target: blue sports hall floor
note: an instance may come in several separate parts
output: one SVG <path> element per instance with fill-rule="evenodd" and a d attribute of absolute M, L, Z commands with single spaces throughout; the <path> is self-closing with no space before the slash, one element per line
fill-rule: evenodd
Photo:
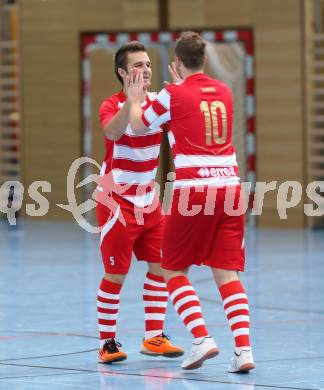
<path fill-rule="evenodd" d="M 128 360 L 112 365 L 97 364 L 96 352 L 98 345 L 96 315 L 96 295 L 102 271 L 98 237 L 85 232 L 73 223 L 21 222 L 18 227 L 10 227 L 2 220 L 0 229 L 0 390 L 99 389 L 145 389 L 149 390 L 186 389 L 190 390 L 219 389 L 239 390 L 280 389 L 324 389 L 324 231 L 262 230 L 248 230 L 246 236 L 247 261 L 246 272 L 241 276 L 249 296 L 251 315 L 251 334 L 257 368 L 248 374 L 228 374 L 227 369 L 233 350 L 232 338 L 226 323 L 219 296 L 208 269 L 193 267 L 190 276 L 200 296 L 207 325 L 221 350 L 220 355 L 208 361 L 199 370 L 184 372 L 180 367 L 182 359 L 148 358 L 138 352 L 143 335 L 144 319 L 142 300 L 142 285 L 147 265 L 134 261 L 122 293 L 118 330 L 118 339 L 129 356 Z M 169 305 L 165 330 L 173 342 L 190 350 L 191 337 L 178 318 L 173 307 Z"/>

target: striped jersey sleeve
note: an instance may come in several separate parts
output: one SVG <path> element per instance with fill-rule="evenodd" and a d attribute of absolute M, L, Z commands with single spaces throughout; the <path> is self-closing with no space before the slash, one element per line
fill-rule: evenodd
<path fill-rule="evenodd" d="M 101 105 L 99 111 L 99 116 L 100 122 L 103 128 L 109 123 L 116 114 L 118 112 L 118 108 L 116 103 L 114 97 L 110 97 L 112 98 L 105 99 Z"/>
<path fill-rule="evenodd" d="M 150 106 L 143 112 L 142 116 L 142 120 L 146 127 L 150 128 L 152 130 L 156 130 L 164 124 L 170 120 L 170 93 L 166 87 L 160 91 L 153 102 L 151 106 Z"/>

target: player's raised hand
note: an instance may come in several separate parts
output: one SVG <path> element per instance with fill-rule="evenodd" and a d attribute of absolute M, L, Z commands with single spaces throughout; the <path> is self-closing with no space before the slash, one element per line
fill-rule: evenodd
<path fill-rule="evenodd" d="M 183 80 L 179 74 L 176 68 L 175 62 L 173 60 L 169 66 L 168 64 L 168 69 L 170 77 L 171 83 L 178 83 L 183 81 Z M 169 83 L 170 82 L 164 81 L 164 85 L 168 85 Z"/>
<path fill-rule="evenodd" d="M 131 69 L 130 73 L 126 77 L 126 84 L 127 82 L 126 92 L 129 99 L 134 102 L 143 102 L 145 99 L 145 93 L 143 74 L 136 69 Z"/>

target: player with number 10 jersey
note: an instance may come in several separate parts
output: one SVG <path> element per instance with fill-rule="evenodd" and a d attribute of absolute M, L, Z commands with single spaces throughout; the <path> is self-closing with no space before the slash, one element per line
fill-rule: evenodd
<path fill-rule="evenodd" d="M 142 119 L 145 125 L 153 130 L 163 122 L 171 120 L 173 134 L 175 142 L 172 149 L 176 171 L 175 189 L 173 197 L 171 216 L 167 217 L 163 248 L 163 268 L 174 270 L 193 264 L 204 264 L 218 268 L 244 271 L 244 248 L 243 244 L 244 226 L 244 216 L 232 217 L 223 212 L 227 187 L 231 186 L 234 203 L 238 203 L 240 189 L 237 162 L 234 148 L 232 141 L 233 104 L 231 91 L 227 85 L 201 72 L 188 77 L 181 83 L 168 85 L 159 94 L 151 106 L 143 112 Z M 193 216 L 189 211 L 195 205 L 201 205 L 200 212 Z M 188 207 L 182 207 L 184 200 L 189 199 Z"/>
<path fill-rule="evenodd" d="M 171 212 L 167 217 L 163 241 L 163 258 L 162 263 L 167 281 L 167 286 L 174 306 L 183 322 L 194 338 L 191 355 L 181 364 L 183 369 L 194 369 L 200 367 L 204 361 L 217 355 L 219 350 L 214 340 L 209 334 L 203 317 L 199 299 L 188 277 L 188 269 L 192 264 L 209 266 L 222 298 L 225 312 L 234 338 L 235 350 L 228 372 L 247 372 L 255 367 L 249 339 L 249 313 L 248 300 L 243 285 L 239 279 L 238 271 L 244 271 L 244 216 L 240 209 L 240 188 L 237 163 L 232 140 L 233 106 L 231 91 L 225 84 L 206 75 L 203 70 L 207 59 L 205 52 L 206 44 L 198 34 L 193 32 L 184 32 L 176 42 L 175 51 L 175 61 L 169 69 L 172 75 L 177 74 L 185 81 L 169 85 L 160 92 L 151 106 L 143 112 L 140 106 L 143 86 L 142 76 L 134 71 L 128 94 L 131 107 L 131 125 L 134 131 L 148 133 L 164 123 L 170 122 L 174 140 L 173 147 L 176 176 Z M 228 205 L 232 200 L 233 205 L 232 210 Z M 238 208 L 238 212 L 230 212 Z"/>

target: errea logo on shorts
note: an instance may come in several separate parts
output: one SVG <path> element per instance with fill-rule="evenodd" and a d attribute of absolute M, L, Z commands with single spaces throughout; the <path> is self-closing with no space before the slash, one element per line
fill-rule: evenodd
<path fill-rule="evenodd" d="M 233 167 L 219 168 L 212 167 L 212 168 L 203 167 L 198 170 L 198 174 L 202 177 L 224 177 L 235 176 L 235 171 Z"/>

